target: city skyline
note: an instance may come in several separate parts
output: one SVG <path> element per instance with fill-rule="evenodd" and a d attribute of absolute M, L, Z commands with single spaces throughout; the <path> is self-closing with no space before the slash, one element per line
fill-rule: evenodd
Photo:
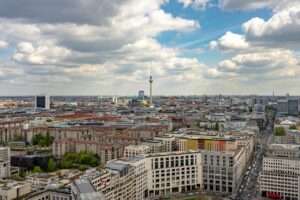
<path fill-rule="evenodd" d="M 239 95 L 256 94 L 272 95 L 274 89 L 276 95 L 299 95 L 300 69 L 299 49 L 300 33 L 300 2 L 296 0 L 180 0 L 104 0 L 100 1 L 94 0 L 85 1 L 55 0 L 43 2 L 28 0 L 23 4 L 16 0 L 0 1 L 0 96 L 15 95 L 37 95 L 41 94 L 56 95 L 136 95 L 139 90 L 144 90 L 147 96 L 149 92 L 149 68 L 153 77 L 153 96 L 162 95 L 199 95 L 226 94 Z"/>

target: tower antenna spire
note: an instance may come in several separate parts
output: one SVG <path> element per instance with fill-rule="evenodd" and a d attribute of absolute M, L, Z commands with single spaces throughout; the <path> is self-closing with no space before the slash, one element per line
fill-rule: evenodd
<path fill-rule="evenodd" d="M 149 91 L 150 99 L 149 106 L 152 107 L 153 107 L 152 91 L 153 78 L 152 75 L 152 61 L 150 65 L 149 76 Z"/>

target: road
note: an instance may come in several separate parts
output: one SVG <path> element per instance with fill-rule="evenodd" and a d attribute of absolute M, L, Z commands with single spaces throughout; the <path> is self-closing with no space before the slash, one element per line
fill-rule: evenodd
<path fill-rule="evenodd" d="M 271 136 L 273 132 L 273 120 L 271 120 L 268 125 L 266 129 L 260 133 L 257 139 L 257 141 L 253 159 L 247 170 L 236 195 L 234 199 L 235 200 L 256 200 L 260 199 L 258 177 L 262 167 L 263 156 L 266 150 L 266 147 Z"/>

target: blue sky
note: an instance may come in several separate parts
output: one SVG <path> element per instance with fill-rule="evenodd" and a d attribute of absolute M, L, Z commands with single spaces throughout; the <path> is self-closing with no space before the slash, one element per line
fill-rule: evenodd
<path fill-rule="evenodd" d="M 149 0 L 91 0 L 87 1 L 57 0 L 42 1 L 28 0 L 22 6 L 19 0 L 0 1 L 0 95 L 32 95 L 44 93 L 51 95 L 135 95 L 140 88 L 148 91 L 149 86 L 147 81 L 150 70 L 154 79 L 154 95 L 227 94 L 271 94 L 274 89 L 277 94 L 299 94 L 300 70 L 299 48 L 300 44 L 300 0 Z"/>
<path fill-rule="evenodd" d="M 210 41 L 215 40 L 224 35 L 227 31 L 231 31 L 237 33 L 242 33 L 241 25 L 245 22 L 249 20 L 254 17 L 259 17 L 266 20 L 272 15 L 272 10 L 268 9 L 263 9 L 243 11 L 225 11 L 221 9 L 218 5 L 216 1 L 212 2 L 210 6 L 204 10 L 200 9 L 195 9 L 191 7 L 184 8 L 179 2 L 175 1 L 170 1 L 162 7 L 165 11 L 172 14 L 172 15 L 194 20 L 200 24 L 200 28 L 188 33 L 168 32 L 164 32 L 160 34 L 157 38 L 162 44 L 167 46 L 174 47 L 192 49 L 183 54 L 186 56 L 196 57 L 200 59 L 205 63 L 209 65 L 214 65 L 218 60 L 224 59 L 224 55 L 214 51 L 210 51 L 208 47 Z M 204 49 L 200 55 L 198 51 L 193 54 L 193 49 L 199 49 Z"/>

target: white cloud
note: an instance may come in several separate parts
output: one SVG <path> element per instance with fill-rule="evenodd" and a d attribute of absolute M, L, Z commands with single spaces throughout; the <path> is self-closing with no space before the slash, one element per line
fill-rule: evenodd
<path fill-rule="evenodd" d="M 192 6 L 194 8 L 201 9 L 205 9 L 210 1 L 211 0 L 178 0 L 178 2 L 183 4 L 184 7 L 187 7 Z"/>
<path fill-rule="evenodd" d="M 257 78 L 268 79 L 277 79 L 290 77 L 295 76 L 300 74 L 300 68 L 299 59 L 293 52 L 289 50 L 279 49 L 262 49 L 256 52 L 251 52 L 238 54 L 230 59 L 224 60 L 219 63 L 217 68 L 213 69 L 220 73 L 222 72 L 224 77 L 233 72 L 239 75 L 240 79 L 249 79 L 256 80 Z"/>
<path fill-rule="evenodd" d="M 33 47 L 32 43 L 26 42 L 22 42 L 18 44 L 17 48 L 17 52 L 13 55 L 13 59 L 18 62 L 22 63 L 31 64 L 37 64 L 41 65 L 46 64 L 53 64 L 57 63 L 71 54 L 70 50 L 67 49 L 62 47 L 55 46 L 54 44 L 48 43 L 41 44 L 36 47 Z"/>
<path fill-rule="evenodd" d="M 216 41 L 211 41 L 209 45 L 209 46 L 211 49 L 230 50 L 241 50 L 249 48 L 250 45 L 249 44 L 245 39 L 246 38 L 242 35 L 236 34 L 229 31 L 230 32 L 227 32 L 221 37 Z"/>
<path fill-rule="evenodd" d="M 9 44 L 5 41 L 0 40 L 0 49 L 6 48 L 8 45 Z"/>
<path fill-rule="evenodd" d="M 229 10 L 254 10 L 258 9 L 267 8 L 271 9 L 275 12 L 279 11 L 298 4 L 300 2 L 297 0 L 219 0 L 219 5 L 222 9 Z"/>
<path fill-rule="evenodd" d="M 221 71 L 236 71 L 239 67 L 236 62 L 229 60 L 225 60 L 221 61 L 218 65 L 218 69 Z"/>
<path fill-rule="evenodd" d="M 299 44 L 300 38 L 300 4 L 297 6 L 291 7 L 274 14 L 270 19 L 266 21 L 260 18 L 254 18 L 248 21 L 243 24 L 243 29 L 245 33 L 247 40 L 254 42 L 263 43 L 263 44 L 272 45 L 280 44 L 281 45 L 292 45 Z"/>

